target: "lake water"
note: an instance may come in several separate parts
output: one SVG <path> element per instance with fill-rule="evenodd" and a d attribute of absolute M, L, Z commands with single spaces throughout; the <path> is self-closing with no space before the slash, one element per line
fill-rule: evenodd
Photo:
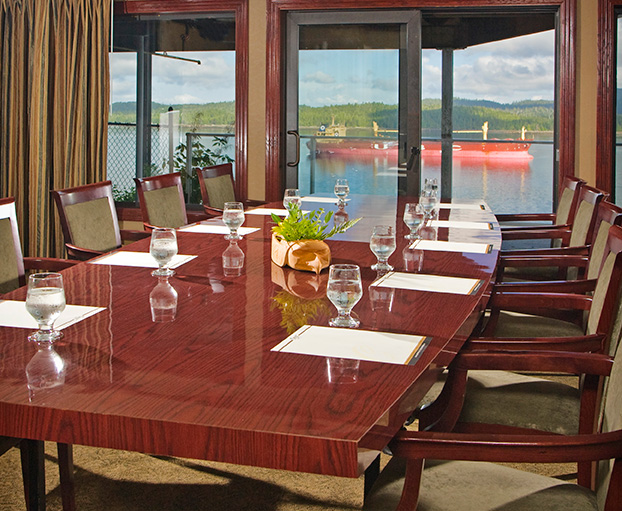
<path fill-rule="evenodd" d="M 552 212 L 553 182 L 553 144 L 532 144 L 529 151 L 533 156 L 532 160 L 454 158 L 452 191 L 454 199 L 484 199 L 495 212 L 502 213 L 525 212 Z M 396 159 L 385 156 L 345 157 L 337 155 L 314 157 L 306 146 L 307 139 L 303 134 L 301 144 L 301 161 L 299 167 L 299 187 L 302 194 L 317 193 L 332 195 L 334 183 L 337 178 L 348 178 L 352 193 L 364 193 L 382 195 L 396 195 L 397 177 Z M 135 126 L 110 126 L 108 145 L 108 175 L 117 190 L 134 190 L 133 179 L 135 173 Z M 152 163 L 160 169 L 168 153 L 167 132 L 154 127 L 152 131 Z M 422 157 L 422 178 L 440 178 L 440 159 Z M 489 138 L 515 138 L 515 134 L 489 133 Z M 233 148 L 231 143 L 227 153 L 233 157 Z M 209 145 L 209 137 L 203 137 L 202 142 Z"/>

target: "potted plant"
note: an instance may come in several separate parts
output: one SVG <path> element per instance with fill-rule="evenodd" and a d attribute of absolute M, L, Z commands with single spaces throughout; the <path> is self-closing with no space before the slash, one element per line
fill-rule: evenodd
<path fill-rule="evenodd" d="M 318 274 L 331 263 L 330 249 L 324 240 L 344 232 L 361 219 L 350 220 L 335 224 L 329 230 L 329 223 L 333 215 L 332 211 L 325 213 L 322 208 L 303 214 L 298 204 L 290 203 L 288 207 L 288 216 L 283 219 L 272 213 L 272 217 L 276 224 L 272 229 L 272 245 L 271 255 L 272 261 L 281 267 L 287 265 L 295 269 L 301 270 L 312 271 Z"/>

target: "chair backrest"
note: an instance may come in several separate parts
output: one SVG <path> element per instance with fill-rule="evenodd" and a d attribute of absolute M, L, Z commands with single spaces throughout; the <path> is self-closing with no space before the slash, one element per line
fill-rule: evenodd
<path fill-rule="evenodd" d="M 15 201 L 13 197 L 0 199 L 0 261 L 3 261 L 0 265 L 0 293 L 8 292 L 25 284 L 25 272 L 16 214 Z"/>
<path fill-rule="evenodd" d="M 570 239 L 569 246 L 579 246 L 586 245 L 591 241 L 596 221 L 598 207 L 601 201 L 609 196 L 602 191 L 586 185 L 582 185 L 579 192 L 579 198 L 575 210 Z"/>
<path fill-rule="evenodd" d="M 75 256 L 73 247 L 77 247 L 91 251 L 104 253 L 117 248 L 121 246 L 121 238 L 117 215 L 113 197 L 112 185 L 110 181 L 105 181 L 51 192 L 57 206 L 66 246 L 70 255 Z"/>
<path fill-rule="evenodd" d="M 555 224 L 559 225 L 572 224 L 576 210 L 576 205 L 578 201 L 580 187 L 586 183 L 581 179 L 571 176 L 566 176 L 563 181 L 557 207 Z"/>
<path fill-rule="evenodd" d="M 608 335 L 605 351 L 612 355 L 616 350 L 618 345 L 622 320 L 621 298 L 622 272 L 622 226 L 614 225 L 609 230 L 604 253 L 604 258 L 593 295 L 592 302 L 587 319 L 586 334 L 600 333 Z"/>
<path fill-rule="evenodd" d="M 604 199 L 598 206 L 596 222 L 590 246 L 590 255 L 587 276 L 588 280 L 597 278 L 603 263 L 607 240 L 611 226 L 616 225 L 622 225 L 622 208 Z"/>
<path fill-rule="evenodd" d="M 233 167 L 231 163 L 217 165 L 194 169 L 197 174 L 200 186 L 203 204 L 205 206 L 216 209 L 224 209 L 225 202 L 232 202 L 237 200 L 236 198 L 233 177 Z"/>
<path fill-rule="evenodd" d="M 144 178 L 134 178 L 136 184 L 144 225 L 149 226 L 177 228 L 188 224 L 185 202 L 180 172 Z"/>

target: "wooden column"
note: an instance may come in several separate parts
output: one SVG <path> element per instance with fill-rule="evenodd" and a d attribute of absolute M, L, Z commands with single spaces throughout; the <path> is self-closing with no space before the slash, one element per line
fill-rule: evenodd
<path fill-rule="evenodd" d="M 441 167 L 441 180 L 440 184 L 441 196 L 442 200 L 450 200 L 452 196 L 452 155 L 453 133 L 453 123 L 452 119 L 453 113 L 453 49 L 449 48 L 442 49 L 442 106 L 441 129 L 441 146 L 442 150 Z"/>

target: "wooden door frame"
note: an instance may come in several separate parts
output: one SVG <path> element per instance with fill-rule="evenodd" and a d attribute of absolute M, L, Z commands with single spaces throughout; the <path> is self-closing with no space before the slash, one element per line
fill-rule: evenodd
<path fill-rule="evenodd" d="M 559 143 L 559 183 L 567 175 L 574 175 L 575 158 L 576 72 L 576 0 L 379 0 L 333 0 L 328 8 L 326 3 L 316 0 L 266 0 L 268 5 L 267 36 L 266 119 L 266 199 L 272 201 L 279 200 L 282 193 L 283 179 L 281 170 L 283 165 L 284 123 L 283 109 L 284 103 L 284 65 L 282 47 L 285 35 L 285 16 L 288 11 L 319 10 L 346 10 L 418 8 L 426 9 L 454 7 L 537 7 L 550 6 L 558 8 L 559 22 L 559 74 L 557 104 L 559 115 L 558 137 Z"/>
<path fill-rule="evenodd" d="M 597 102 L 597 131 L 598 135 L 596 153 L 596 186 L 611 193 L 614 187 L 615 157 L 615 134 L 616 64 L 616 51 L 615 44 L 616 22 L 615 9 L 622 6 L 622 0 L 599 0 L 598 31 L 598 79 Z"/>
<path fill-rule="evenodd" d="M 248 0 L 135 0 L 131 1 L 114 1 L 114 14 L 170 14 L 194 12 L 230 12 L 235 14 L 235 50 L 236 56 L 235 69 L 235 178 L 236 196 L 243 200 L 248 199 L 248 101 L 249 79 L 248 73 L 249 47 L 249 29 Z"/>

